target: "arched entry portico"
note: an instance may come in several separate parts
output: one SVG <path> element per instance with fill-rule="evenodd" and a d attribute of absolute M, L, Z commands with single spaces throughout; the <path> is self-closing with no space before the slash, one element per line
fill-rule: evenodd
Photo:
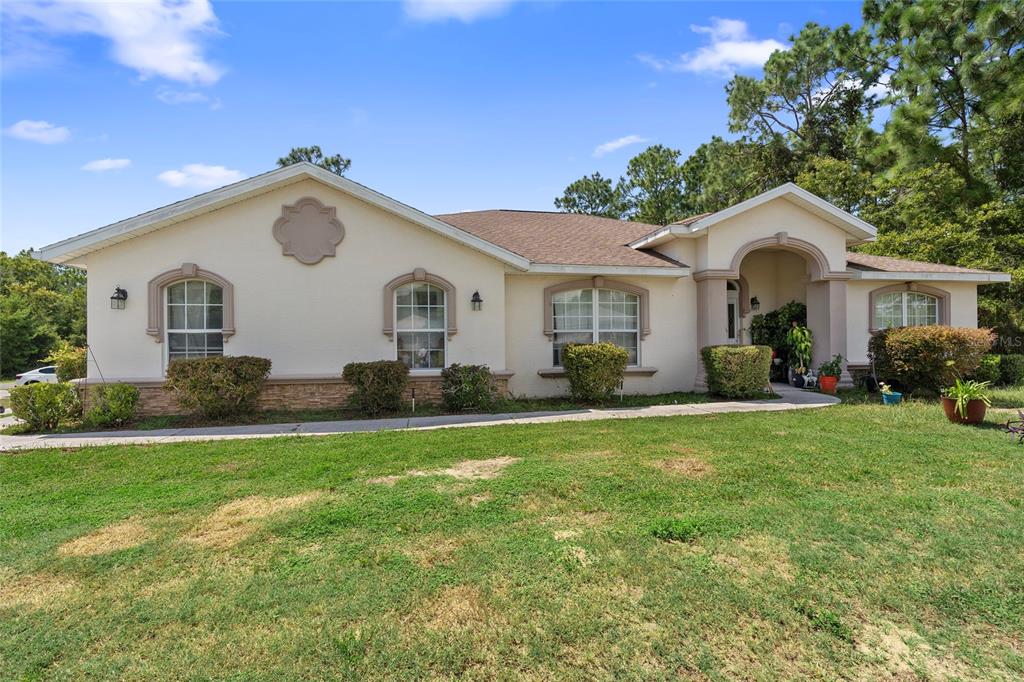
<path fill-rule="evenodd" d="M 788 237 L 784 231 L 775 235 L 746 242 L 735 251 L 729 268 L 701 270 L 693 274 L 697 285 L 698 307 L 698 339 L 701 346 L 750 341 L 738 330 L 735 337 L 730 338 L 729 282 L 742 283 L 740 298 L 744 326 L 749 326 L 749 300 L 756 295 L 762 303 L 760 313 L 768 312 L 795 298 L 807 303 L 808 325 L 814 335 L 813 368 L 838 353 L 847 358 L 846 306 L 848 271 L 833 270 L 821 249 L 808 241 Z M 783 257 L 788 258 L 788 285 L 757 275 L 753 270 L 753 261 L 783 261 Z M 698 365 L 697 388 L 706 388 L 703 364 Z M 852 386 L 852 380 L 844 365 L 840 386 Z"/>

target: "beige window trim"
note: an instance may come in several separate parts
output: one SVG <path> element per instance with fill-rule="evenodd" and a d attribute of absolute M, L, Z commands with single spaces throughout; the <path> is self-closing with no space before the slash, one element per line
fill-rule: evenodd
<path fill-rule="evenodd" d="M 571 281 L 553 285 L 544 289 L 543 296 L 544 313 L 543 318 L 543 333 L 551 339 L 554 334 L 554 317 L 552 299 L 554 294 L 581 289 L 603 289 L 618 290 L 638 296 L 640 308 L 640 339 L 644 338 L 650 334 L 649 293 L 647 289 L 628 283 L 597 276 L 596 277 Z"/>
<path fill-rule="evenodd" d="M 166 315 L 163 292 L 166 287 L 176 282 L 191 279 L 201 279 L 220 286 L 223 291 L 223 320 L 222 333 L 224 342 L 228 343 L 229 337 L 235 333 L 233 296 L 233 286 L 228 280 L 217 274 L 200 268 L 195 263 L 183 263 L 180 268 L 167 271 L 151 279 L 148 284 L 148 325 L 146 331 L 158 344 L 163 341 Z"/>
<path fill-rule="evenodd" d="M 383 297 L 383 333 L 393 340 L 394 336 L 395 290 L 403 285 L 415 282 L 425 282 L 441 288 L 446 293 L 446 307 L 445 305 L 447 334 L 449 339 L 457 333 L 456 314 L 457 301 L 455 287 L 451 282 L 439 276 L 429 273 L 424 268 L 417 268 L 412 272 L 396 277 L 385 285 Z"/>
<path fill-rule="evenodd" d="M 950 292 L 915 282 L 906 282 L 883 287 L 873 290 L 869 293 L 869 331 L 873 333 L 879 329 L 876 319 L 876 300 L 879 296 L 890 293 L 905 292 L 917 292 L 933 296 L 938 299 L 938 325 L 949 326 L 951 314 Z"/>

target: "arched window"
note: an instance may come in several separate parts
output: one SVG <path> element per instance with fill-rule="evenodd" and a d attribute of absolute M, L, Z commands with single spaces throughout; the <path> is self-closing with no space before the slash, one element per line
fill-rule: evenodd
<path fill-rule="evenodd" d="M 397 346 L 397 358 L 411 369 L 442 369 L 446 364 L 447 306 L 447 294 L 443 288 L 424 281 L 416 281 L 396 287 L 394 296 L 395 314 L 394 330 Z"/>
<path fill-rule="evenodd" d="M 189 279 L 166 286 L 166 329 L 168 360 L 224 355 L 224 292 L 222 286 L 200 279 Z"/>
<path fill-rule="evenodd" d="M 896 285 L 871 292 L 871 329 L 883 329 L 892 327 L 948 324 L 948 294 L 940 290 L 927 288 L 921 285 L 914 285 L 912 289 L 906 285 Z"/>
<path fill-rule="evenodd" d="M 639 365 L 639 343 L 641 327 L 641 303 L 639 295 L 618 289 L 596 288 L 585 288 L 551 293 L 553 365 L 557 367 L 562 365 L 562 351 L 568 343 L 582 343 L 609 342 L 626 349 L 629 355 L 628 364 L 634 366 Z"/>

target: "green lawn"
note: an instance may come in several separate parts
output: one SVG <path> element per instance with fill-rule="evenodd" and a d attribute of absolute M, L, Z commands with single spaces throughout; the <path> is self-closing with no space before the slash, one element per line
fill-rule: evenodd
<path fill-rule="evenodd" d="M 192 679 L 573 678 L 822 679 L 1021 678 L 1024 667 L 1024 454 L 992 420 L 980 429 L 950 425 L 935 404 L 913 403 L 904 406 L 844 405 L 811 411 L 613 421 L 34 452 L 0 456 L 0 679 Z"/>

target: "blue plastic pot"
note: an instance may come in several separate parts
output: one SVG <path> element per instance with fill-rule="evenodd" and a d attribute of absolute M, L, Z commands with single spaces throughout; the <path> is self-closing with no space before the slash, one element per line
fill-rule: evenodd
<path fill-rule="evenodd" d="M 883 399 L 883 403 L 887 405 L 895 405 L 900 403 L 902 398 L 902 393 L 897 392 L 888 393 L 889 394 L 883 393 L 882 395 Z"/>

